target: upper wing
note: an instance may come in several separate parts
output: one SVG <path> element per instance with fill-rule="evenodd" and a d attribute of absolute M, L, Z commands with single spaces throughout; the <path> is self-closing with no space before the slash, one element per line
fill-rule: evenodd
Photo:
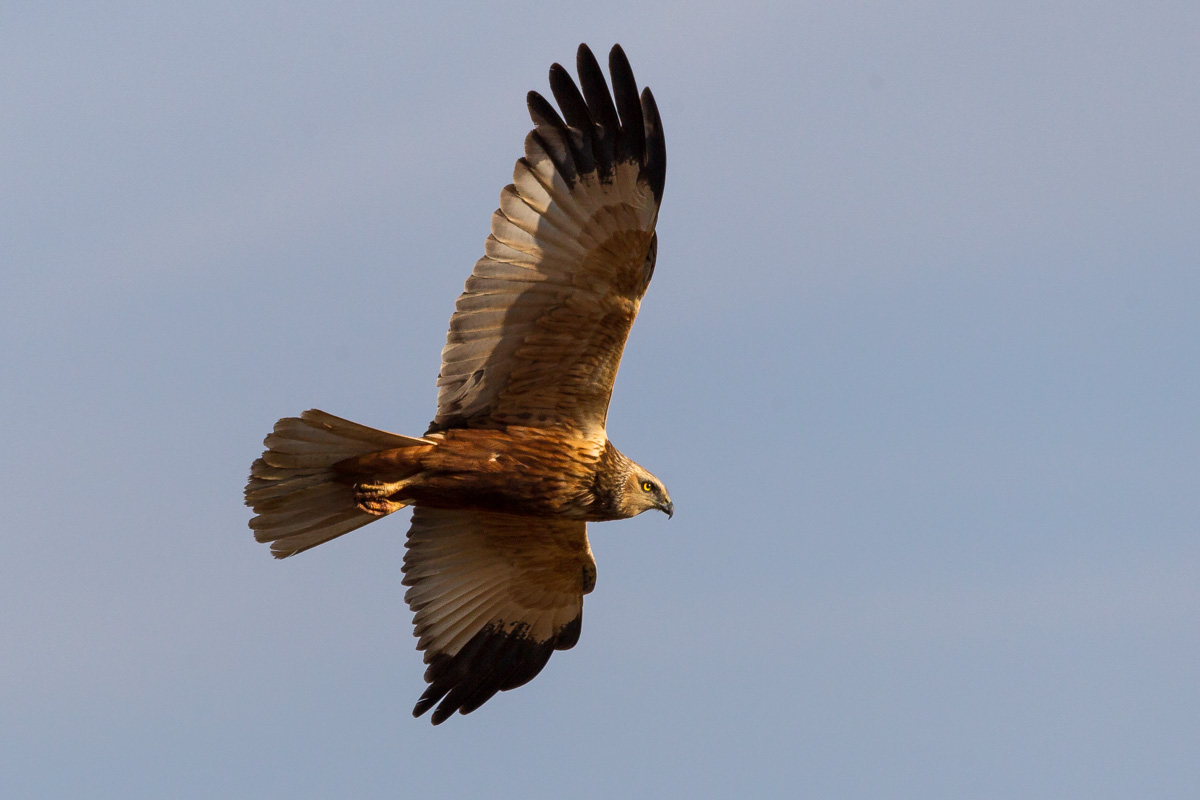
<path fill-rule="evenodd" d="M 594 587 L 595 567 L 582 521 L 534 518 L 497 513 L 415 507 L 407 543 L 403 584 L 410 587 L 404 597 L 413 611 L 419 650 L 425 650 L 426 681 L 430 684 L 413 709 L 416 717 L 437 704 L 431 720 L 437 725 L 456 711 L 471 713 L 498 692 L 521 686 L 540 673 L 553 651 L 573 648 L 580 634 L 583 596 Z"/>
<path fill-rule="evenodd" d="M 563 117 L 536 91 L 527 95 L 534 126 L 493 219 L 483 258 L 478 261 L 452 316 L 439 377 L 438 411 L 429 432 L 455 427 L 494 427 L 505 424 L 544 425 L 568 422 L 587 432 L 603 428 L 609 399 L 625 341 L 653 272 L 656 247 L 654 230 L 664 184 L 666 157 L 660 116 L 649 88 L 639 94 L 626 57 L 618 45 L 609 54 L 615 103 L 593 54 L 581 44 L 577 59 L 582 92 L 559 64 L 551 66 L 550 83 Z"/>

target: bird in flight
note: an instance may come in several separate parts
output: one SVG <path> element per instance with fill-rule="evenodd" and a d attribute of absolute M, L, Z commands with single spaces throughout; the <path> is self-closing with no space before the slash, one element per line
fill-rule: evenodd
<path fill-rule="evenodd" d="M 549 80 L 558 111 L 540 93 L 529 91 L 527 104 L 534 126 L 491 220 L 491 233 L 451 317 L 439 375 L 436 416 L 423 436 L 410 437 L 377 430 L 314 409 L 276 422 L 244 490 L 255 537 L 281 559 L 309 549 L 412 505 L 403 574 L 428 686 L 412 711 L 418 717 L 433 707 L 432 723 L 479 708 L 495 694 L 524 684 L 540 673 L 553 651 L 572 648 L 580 636 L 583 596 L 594 588 L 596 573 L 585 523 L 628 518 L 654 508 L 672 516 L 674 507 L 661 480 L 617 450 L 606 438 L 607 409 L 625 342 L 654 271 L 657 246 L 655 228 L 664 185 L 666 154 L 660 115 L 650 89 L 639 92 L 626 56 L 618 44 L 609 53 L 612 93 L 594 54 L 583 44 L 577 54 L 578 85 L 559 63 L 550 67 Z"/>

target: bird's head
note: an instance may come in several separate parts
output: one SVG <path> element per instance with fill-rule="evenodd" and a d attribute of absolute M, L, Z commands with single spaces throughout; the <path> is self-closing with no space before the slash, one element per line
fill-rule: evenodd
<path fill-rule="evenodd" d="M 662 482 L 648 471 L 631 462 L 631 468 L 627 474 L 622 494 L 622 510 L 630 517 L 652 509 L 663 511 L 669 518 L 673 516 L 673 504 Z"/>

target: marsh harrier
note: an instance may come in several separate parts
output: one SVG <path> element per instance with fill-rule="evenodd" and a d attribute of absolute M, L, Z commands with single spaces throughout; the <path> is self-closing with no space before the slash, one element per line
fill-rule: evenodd
<path fill-rule="evenodd" d="M 655 268 L 657 216 L 664 186 L 666 155 L 660 115 L 649 88 L 639 93 L 626 56 L 618 45 L 609 54 L 612 94 L 594 55 L 581 44 L 577 60 L 579 84 L 557 63 L 548 76 L 558 111 L 536 91 L 526 97 L 534 125 L 492 220 L 484 251 L 456 304 L 442 356 L 436 416 L 423 437 L 408 437 L 370 428 L 315 410 L 279 420 L 265 441 L 266 451 L 253 463 L 244 498 L 255 514 L 249 525 L 278 559 L 300 553 L 403 508 L 414 507 L 402 572 L 429 685 L 413 710 L 417 717 L 436 705 L 431 720 L 437 725 L 456 711 L 469 714 L 497 693 L 525 684 L 540 672 L 554 650 L 571 649 L 580 635 L 583 596 L 594 588 L 596 570 L 586 534 L 586 522 L 629 518 L 653 508 L 671 515 L 674 508 L 662 481 L 615 449 L 606 436 L 607 408 L 625 342 Z"/>

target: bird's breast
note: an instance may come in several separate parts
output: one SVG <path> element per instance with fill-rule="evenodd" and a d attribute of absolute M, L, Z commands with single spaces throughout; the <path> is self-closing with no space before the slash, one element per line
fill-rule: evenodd
<path fill-rule="evenodd" d="M 445 508 L 466 508 L 541 516 L 563 516 L 587 519 L 593 502 L 592 490 L 596 468 L 604 446 L 570 431 L 510 427 L 503 430 L 452 429 L 443 432 L 440 442 L 421 457 L 421 479 L 406 492 L 406 498 L 415 504 Z"/>

